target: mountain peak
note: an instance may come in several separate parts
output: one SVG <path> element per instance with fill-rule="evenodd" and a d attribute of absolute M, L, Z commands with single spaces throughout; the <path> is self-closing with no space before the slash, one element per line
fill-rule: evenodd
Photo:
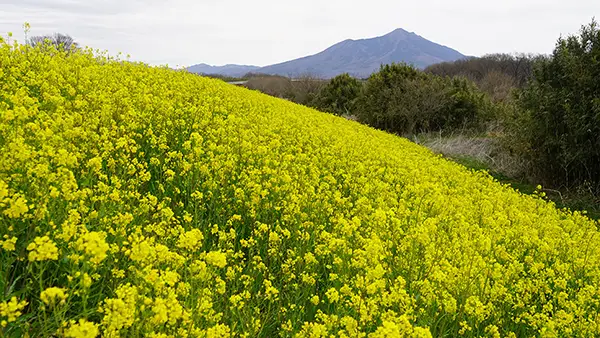
<path fill-rule="evenodd" d="M 404 40 L 411 38 L 419 37 L 415 33 L 407 31 L 401 28 L 397 28 L 391 32 L 381 37 L 381 38 L 385 38 L 397 40 L 397 41 Z"/>
<path fill-rule="evenodd" d="M 413 34 L 415 33 L 409 32 L 401 28 L 398 28 L 387 34 L 388 35 L 406 35 Z"/>

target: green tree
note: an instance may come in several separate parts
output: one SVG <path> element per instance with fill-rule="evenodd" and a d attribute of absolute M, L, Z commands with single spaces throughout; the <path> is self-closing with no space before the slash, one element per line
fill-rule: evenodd
<path fill-rule="evenodd" d="M 582 27 L 578 35 L 574 35 L 559 39 L 551 56 L 537 61 L 534 71 L 534 78 L 520 94 L 518 100 L 519 107 L 524 111 L 513 124 L 511 136 L 521 138 L 526 146 L 520 147 L 531 161 L 536 176 L 547 184 L 568 188 L 590 182 L 596 188 L 600 187 L 600 32 L 597 21 L 593 20 L 590 24 Z"/>

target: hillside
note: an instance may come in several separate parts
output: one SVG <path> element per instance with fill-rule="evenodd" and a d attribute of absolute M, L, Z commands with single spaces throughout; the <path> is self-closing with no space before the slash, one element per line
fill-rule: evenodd
<path fill-rule="evenodd" d="M 60 337 L 158 337 L 179 336 L 202 337 L 321 337 L 335 335 L 345 337 L 520 336 L 599 336 L 597 309 L 600 303 L 600 237 L 595 223 L 577 213 L 562 211 L 538 197 L 523 195 L 494 181 L 487 173 L 473 173 L 405 139 L 282 100 L 189 73 L 112 60 L 85 52 L 50 52 L 0 43 L 2 70 L 0 101 L 0 270 L 2 336 Z"/>
<path fill-rule="evenodd" d="M 461 59 L 466 57 L 457 51 L 430 41 L 414 33 L 400 29 L 396 29 L 388 34 L 374 38 L 355 40 L 346 40 L 336 44 L 317 54 L 265 67 L 253 69 L 253 72 L 294 77 L 309 74 L 325 78 L 330 78 L 343 73 L 348 73 L 355 77 L 364 78 L 378 70 L 381 64 L 404 62 L 421 69 L 433 64 Z M 227 68 L 214 67 L 210 68 L 202 67 L 203 71 L 198 71 L 198 66 L 191 66 L 188 70 L 195 73 L 212 73 L 232 76 L 232 72 Z M 237 70 L 234 74 L 241 74 Z"/>

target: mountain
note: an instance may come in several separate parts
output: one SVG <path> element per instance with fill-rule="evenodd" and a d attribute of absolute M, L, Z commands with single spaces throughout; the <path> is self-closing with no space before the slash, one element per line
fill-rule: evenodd
<path fill-rule="evenodd" d="M 233 77 L 241 77 L 249 72 L 253 72 L 261 68 L 256 66 L 240 65 L 236 65 L 230 64 L 222 66 L 213 66 L 206 64 L 202 63 L 188 67 L 187 70 L 192 73 L 203 74 L 216 74 Z"/>
<path fill-rule="evenodd" d="M 336 44 L 316 54 L 285 62 L 264 67 L 229 65 L 218 67 L 201 64 L 188 68 L 189 72 L 211 74 L 219 74 L 231 76 L 241 76 L 249 72 L 261 73 L 294 77 L 308 74 L 324 78 L 330 78 L 343 73 L 348 73 L 353 76 L 363 78 L 378 70 L 381 64 L 405 62 L 421 69 L 433 64 L 466 58 L 466 56 L 453 49 L 430 41 L 414 33 L 401 29 L 397 29 L 387 34 L 379 37 L 355 40 L 349 39 Z"/>
<path fill-rule="evenodd" d="M 295 76 L 309 73 L 320 77 L 329 78 L 344 73 L 359 77 L 367 77 L 372 73 L 378 70 L 381 64 L 388 64 L 394 62 L 405 62 L 419 68 L 423 68 L 436 63 L 458 60 L 466 56 L 451 48 L 434 43 L 414 33 L 401 29 L 397 29 L 383 36 L 373 38 L 356 40 L 346 40 L 332 46 L 317 54 L 282 63 L 264 67 L 257 71 L 262 73 Z"/>

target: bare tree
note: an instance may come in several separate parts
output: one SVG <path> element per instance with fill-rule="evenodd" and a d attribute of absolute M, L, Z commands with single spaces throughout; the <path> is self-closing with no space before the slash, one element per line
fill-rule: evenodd
<path fill-rule="evenodd" d="M 245 86 L 250 89 L 259 91 L 268 95 L 283 98 L 287 98 L 286 95 L 290 90 L 291 84 L 291 80 L 285 77 L 281 76 L 267 75 L 262 74 L 250 77 Z"/>
<path fill-rule="evenodd" d="M 28 44 L 32 46 L 39 46 L 47 44 L 52 45 L 60 49 L 67 51 L 73 50 L 78 48 L 78 43 L 74 41 L 74 40 L 71 36 L 59 33 L 52 34 L 54 35 L 34 36 L 28 40 Z"/>
<path fill-rule="evenodd" d="M 426 68 L 426 72 L 441 76 L 465 76 L 479 84 L 489 73 L 494 72 L 503 73 L 513 78 L 515 86 L 522 87 L 531 78 L 533 70 L 533 63 L 539 56 L 528 54 L 504 54 L 498 53 L 496 54 L 489 54 L 482 57 L 464 59 L 453 62 L 447 62 L 433 65 Z"/>
<path fill-rule="evenodd" d="M 294 102 L 299 103 L 305 105 L 312 105 L 314 100 L 322 88 L 327 82 L 310 73 L 305 73 L 291 80 L 290 92 L 286 93 L 287 98 Z"/>

